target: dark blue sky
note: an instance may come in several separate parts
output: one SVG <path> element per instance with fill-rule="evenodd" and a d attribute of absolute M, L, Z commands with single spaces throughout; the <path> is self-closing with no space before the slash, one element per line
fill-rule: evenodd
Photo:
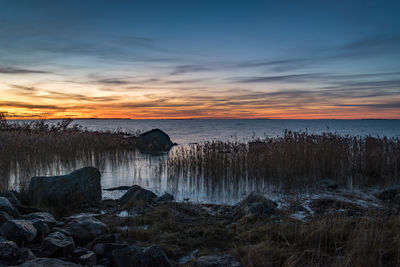
<path fill-rule="evenodd" d="M 130 117 L 134 118 L 165 117 L 190 117 L 353 118 L 371 117 L 400 118 L 400 1 L 394 1 L 42 1 L 2 0 L 0 6 L 0 92 L 3 96 L 0 102 L 0 109 L 8 110 L 12 116 L 42 115 L 52 117 L 69 116 Z"/>

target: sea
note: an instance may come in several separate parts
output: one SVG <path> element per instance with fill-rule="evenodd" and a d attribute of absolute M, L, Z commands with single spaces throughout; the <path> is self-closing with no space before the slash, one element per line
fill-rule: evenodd
<path fill-rule="evenodd" d="M 162 130 L 168 134 L 173 142 L 178 144 L 174 149 L 191 144 L 214 140 L 247 142 L 259 138 L 282 136 L 286 130 L 313 133 L 333 132 L 342 135 L 384 137 L 400 137 L 400 120 L 282 120 L 254 119 L 194 119 L 174 120 L 168 119 L 146 120 L 112 119 L 78 119 L 73 122 L 89 130 L 123 131 L 133 133 L 138 133 L 157 128 Z M 189 201 L 199 203 L 224 203 L 229 204 L 236 203 L 253 191 L 266 195 L 272 193 L 268 191 L 263 191 L 263 185 L 253 183 L 244 178 L 229 188 L 214 188 L 215 185 L 209 185 L 203 181 L 196 180 L 192 177 L 168 177 L 160 167 L 167 162 L 169 154 L 154 156 L 146 155 L 137 152 L 119 159 L 117 163 L 114 161 L 98 166 L 102 174 L 101 183 L 103 189 L 137 184 L 160 195 L 167 192 L 173 195 L 177 201 Z M 54 166 L 53 168 L 45 170 L 39 175 L 58 175 L 74 171 L 67 166 Z M 103 198 L 118 198 L 126 191 L 109 191 L 103 190 Z M 84 166 L 77 162 L 75 168 Z"/>

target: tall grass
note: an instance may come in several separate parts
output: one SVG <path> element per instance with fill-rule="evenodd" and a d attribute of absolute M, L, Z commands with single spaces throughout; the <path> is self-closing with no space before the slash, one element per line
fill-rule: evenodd
<path fill-rule="evenodd" d="M 126 156 L 126 153 L 136 149 L 135 143 L 129 138 L 125 138 L 127 133 L 119 131 L 89 131 L 76 124 L 72 125 L 72 119 L 63 120 L 57 123 L 51 123 L 45 120 L 30 121 L 17 123 L 17 122 L 12 123 L 6 120 L 6 113 L 0 111 L 0 188 L 5 189 L 16 184 L 26 183 L 30 177 L 37 174 L 47 172 L 44 170 L 54 171 L 54 169 L 65 167 L 72 169 L 78 164 L 81 166 L 88 165 L 102 166 L 106 162 L 117 162 Z M 9 176 L 14 173 L 14 182 Z"/>
<path fill-rule="evenodd" d="M 214 141 L 177 148 L 170 155 L 165 167 L 170 181 L 178 177 L 190 177 L 192 181 L 206 184 L 212 190 L 237 184 L 244 180 L 251 184 L 260 185 L 264 187 L 287 190 L 298 189 L 306 189 L 314 186 L 316 181 L 326 178 L 330 178 L 340 185 L 352 188 L 357 187 L 379 185 L 387 185 L 400 182 L 400 138 L 377 138 L 369 136 L 344 136 L 333 133 L 312 134 L 305 132 L 299 132 L 285 131 L 283 136 L 267 138 L 247 143 Z"/>

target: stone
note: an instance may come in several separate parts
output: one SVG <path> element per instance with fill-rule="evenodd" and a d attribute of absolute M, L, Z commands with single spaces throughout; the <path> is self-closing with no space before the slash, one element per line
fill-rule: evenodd
<path fill-rule="evenodd" d="M 81 243 L 86 243 L 101 235 L 105 234 L 108 230 L 105 224 L 96 219 L 92 217 L 78 217 L 80 218 L 75 218 L 70 221 L 65 225 L 61 228 L 69 232 L 76 242 Z"/>
<path fill-rule="evenodd" d="M 119 242 L 119 238 L 118 238 L 117 234 L 106 234 L 108 235 L 104 235 L 97 237 L 86 246 L 87 248 L 92 249 L 96 244 L 103 243 L 117 243 Z"/>
<path fill-rule="evenodd" d="M 264 196 L 255 194 L 256 193 L 252 193 L 238 204 L 238 206 L 234 210 L 236 217 L 240 217 L 244 216 L 250 218 L 259 217 L 263 217 L 275 214 L 277 205 L 274 201 L 266 199 Z"/>
<path fill-rule="evenodd" d="M 96 265 L 97 259 L 97 257 L 95 253 L 91 252 L 91 253 L 86 254 L 79 257 L 79 259 L 78 259 L 80 264 L 85 265 L 92 266 Z"/>
<path fill-rule="evenodd" d="M 15 260 L 17 256 L 17 254 L 19 250 L 18 246 L 12 241 L 0 241 L 0 262 L 3 262 L 8 263 Z"/>
<path fill-rule="evenodd" d="M 19 245 L 28 242 L 30 242 L 36 237 L 37 231 L 30 221 L 24 220 L 11 220 L 5 223 L 4 223 L 0 229 L 0 234 L 6 238 L 7 239 L 13 241 Z"/>
<path fill-rule="evenodd" d="M 159 246 L 155 245 L 148 247 L 143 248 L 138 246 L 133 245 L 125 248 L 113 250 L 112 255 L 115 266 L 120 267 L 149 267 L 153 266 L 162 267 L 172 267 L 172 265 L 162 249 Z"/>
<path fill-rule="evenodd" d="M 3 211 L 0 211 L 0 226 L 4 224 L 6 222 L 10 220 L 12 220 L 15 218 L 11 216 L 7 213 Z"/>
<path fill-rule="evenodd" d="M 160 204 L 164 203 L 171 202 L 174 200 L 174 196 L 168 193 L 166 193 L 161 196 L 157 197 L 155 200 L 156 203 Z"/>
<path fill-rule="evenodd" d="M 32 251 L 28 248 L 21 248 L 17 253 L 17 258 L 19 263 L 22 263 L 36 258 L 36 257 Z"/>
<path fill-rule="evenodd" d="M 14 207 L 18 205 L 21 205 L 21 203 L 16 196 L 14 192 L 10 191 L 6 191 L 1 193 L 0 192 L 0 197 L 4 197 L 8 199 L 9 201 Z"/>
<path fill-rule="evenodd" d="M 74 240 L 70 237 L 65 236 L 65 235 L 60 232 L 54 232 L 47 236 L 43 241 L 41 248 L 42 255 L 48 257 L 64 257 L 68 255 L 75 249 L 75 245 Z"/>
<path fill-rule="evenodd" d="M 23 214 L 28 214 L 37 212 L 41 212 L 41 210 L 37 208 L 25 205 L 21 205 L 23 204 L 19 205 L 16 205 L 15 207 L 18 211 L 19 213 L 25 215 Z"/>
<path fill-rule="evenodd" d="M 100 258 L 111 258 L 112 256 L 112 251 L 116 249 L 119 249 L 128 247 L 128 245 L 127 244 L 119 243 L 99 243 L 93 246 L 93 250 L 99 257 Z"/>
<path fill-rule="evenodd" d="M 32 220 L 31 221 L 32 225 L 36 228 L 37 232 L 37 234 L 34 240 L 32 241 L 37 242 L 38 242 L 42 241 L 45 236 L 50 232 L 50 229 L 47 223 L 44 220 L 37 218 Z"/>
<path fill-rule="evenodd" d="M 171 142 L 170 138 L 166 133 L 159 129 L 154 129 L 140 135 L 140 136 L 136 138 L 136 143 L 139 149 L 142 153 L 154 154 L 158 154 L 170 150 L 174 144 Z"/>
<path fill-rule="evenodd" d="M 209 256 L 203 256 L 198 258 L 195 263 L 195 266 L 200 267 L 241 267 L 241 265 L 236 259 L 229 255 L 217 256 L 219 255 L 213 255 Z"/>
<path fill-rule="evenodd" d="M 379 199 L 383 201 L 389 201 L 395 198 L 396 196 L 396 195 L 400 194 L 400 187 L 390 187 L 392 188 L 388 188 L 375 193 L 374 196 Z"/>
<path fill-rule="evenodd" d="M 101 175 L 98 169 L 93 167 L 86 167 L 75 171 L 67 175 L 60 176 L 40 177 L 32 177 L 29 184 L 29 193 L 33 202 L 37 205 L 41 205 L 59 208 L 63 210 L 67 207 L 72 206 L 76 207 L 77 205 L 89 203 L 90 204 L 96 204 L 100 202 L 102 197 L 102 193 L 100 181 Z"/>
<path fill-rule="evenodd" d="M 325 190 L 334 190 L 338 188 L 338 186 L 332 179 L 328 178 L 325 179 L 317 181 L 317 185 L 320 189 Z"/>
<path fill-rule="evenodd" d="M 157 195 L 152 192 L 141 187 L 137 185 L 133 185 L 118 201 L 118 204 L 122 207 L 126 207 L 135 206 L 139 204 L 147 204 L 153 202 L 157 197 Z"/>
<path fill-rule="evenodd" d="M 50 226 L 52 226 L 56 224 L 56 221 L 53 215 L 49 213 L 45 212 L 33 212 L 35 213 L 31 213 L 21 216 L 22 219 L 29 220 L 40 219 L 47 223 Z"/>
<path fill-rule="evenodd" d="M 18 266 L 23 267 L 37 267 L 41 266 L 52 267 L 61 267 L 59 266 L 66 267 L 79 267 L 80 265 L 70 262 L 59 259 L 53 258 L 35 258 L 37 259 L 30 260 Z"/>
<path fill-rule="evenodd" d="M 7 213 L 11 216 L 15 218 L 18 218 L 20 215 L 18 211 L 16 209 L 6 197 L 0 197 L 0 211 L 3 211 Z"/>

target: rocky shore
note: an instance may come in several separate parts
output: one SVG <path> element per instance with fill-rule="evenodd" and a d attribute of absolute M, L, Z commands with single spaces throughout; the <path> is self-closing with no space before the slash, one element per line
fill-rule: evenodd
<path fill-rule="evenodd" d="M 313 263 L 317 266 L 333 266 L 357 259 L 350 258 L 348 246 L 359 238 L 351 227 L 359 227 L 374 240 L 385 238 L 395 246 L 398 239 L 390 237 L 400 234 L 398 229 L 400 202 L 400 187 L 355 194 L 339 188 L 329 178 L 318 183 L 320 190 L 314 194 L 288 196 L 272 200 L 252 193 L 236 205 L 217 205 L 174 202 L 174 197 L 167 193 L 159 196 L 137 185 L 115 188 L 128 191 L 118 200 L 102 200 L 102 190 L 100 184 L 100 173 L 96 168 L 86 167 L 64 176 L 48 177 L 32 177 L 28 193 L 8 191 L 0 193 L 0 263 L 5 266 L 155 266 L 277 266 L 284 265 L 301 266 Z M 389 249 L 384 252 L 384 263 L 396 265 L 398 260 L 396 252 Z M 369 242 L 368 237 L 363 237 L 365 249 L 376 250 Z M 390 225 L 379 226 L 386 222 L 398 225 L 392 229 Z M 361 256 L 360 251 L 352 251 L 353 255 Z"/>

